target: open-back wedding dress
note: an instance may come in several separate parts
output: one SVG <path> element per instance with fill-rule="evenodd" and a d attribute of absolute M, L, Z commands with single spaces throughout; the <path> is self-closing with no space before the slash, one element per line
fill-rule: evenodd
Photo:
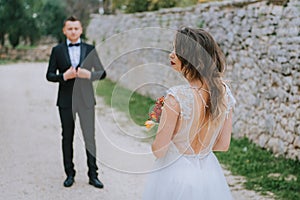
<path fill-rule="evenodd" d="M 226 84 L 225 86 L 226 90 L 225 94 L 227 97 L 227 108 L 217 120 L 207 120 L 206 113 L 207 107 L 203 93 L 208 92 L 203 89 L 195 88 L 188 85 L 181 85 L 170 88 L 167 92 L 166 98 L 173 96 L 180 105 L 179 122 L 179 127 L 170 144 L 167 152 L 165 156 L 156 160 L 153 171 L 149 174 L 143 195 L 143 200 L 227 200 L 232 199 L 230 191 L 221 167 L 212 150 L 221 130 L 225 120 L 230 110 L 234 104 L 235 100 Z M 191 145 L 196 140 L 201 146 L 199 152 L 195 152 Z"/>

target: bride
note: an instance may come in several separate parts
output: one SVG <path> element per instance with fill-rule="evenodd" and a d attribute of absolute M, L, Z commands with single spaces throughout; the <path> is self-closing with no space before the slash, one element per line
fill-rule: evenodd
<path fill-rule="evenodd" d="M 232 125 L 232 110 L 235 100 L 230 91 L 228 86 L 222 81 L 222 77 L 225 67 L 225 59 L 219 47 L 210 34 L 202 29 L 195 29 L 184 27 L 177 31 L 174 42 L 174 49 L 169 55 L 172 68 L 182 74 L 186 79 L 189 84 L 172 87 L 167 92 L 161 117 L 155 140 L 152 145 L 153 154 L 157 157 L 154 167 L 155 170 L 149 174 L 143 195 L 144 200 L 197 200 L 201 199 L 206 200 L 223 200 L 232 199 L 230 191 L 221 167 L 213 151 L 227 151 L 230 144 Z"/>

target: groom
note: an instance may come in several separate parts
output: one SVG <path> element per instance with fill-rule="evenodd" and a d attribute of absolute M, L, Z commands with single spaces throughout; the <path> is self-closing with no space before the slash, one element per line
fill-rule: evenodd
<path fill-rule="evenodd" d="M 80 124 L 85 144 L 87 159 L 89 182 L 92 185 L 98 188 L 103 188 L 103 184 L 98 178 L 96 159 L 95 130 L 95 105 L 96 103 L 93 90 L 92 81 L 103 79 L 105 78 L 106 74 L 100 61 L 94 46 L 85 43 L 81 41 L 80 37 L 82 33 L 82 26 L 80 21 L 76 17 L 72 16 L 65 20 L 63 28 L 63 32 L 66 37 L 66 41 L 56 46 L 52 49 L 46 76 L 47 80 L 53 82 L 58 82 L 59 84 L 57 103 L 61 122 L 62 132 L 62 145 L 64 169 L 67 177 L 63 186 L 68 187 L 72 186 L 74 182 L 75 172 L 73 160 L 73 142 L 75 126 L 75 122 L 76 112 L 78 115 Z"/>

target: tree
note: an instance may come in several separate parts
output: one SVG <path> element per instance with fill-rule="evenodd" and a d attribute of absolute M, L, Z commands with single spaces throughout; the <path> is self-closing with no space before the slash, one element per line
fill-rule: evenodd
<path fill-rule="evenodd" d="M 26 43 L 29 41 L 31 45 L 37 42 L 42 35 L 55 37 L 60 42 L 64 40 L 64 36 L 62 32 L 63 21 L 69 16 L 74 15 L 78 17 L 82 22 L 84 31 L 88 24 L 90 14 L 98 11 L 99 0 L 41 0 L 38 1 L 34 0 L 0 0 L 0 42 L 2 46 L 5 44 L 5 36 L 7 35 L 10 42 L 14 49 L 18 45 L 20 41 L 24 41 Z"/>
<path fill-rule="evenodd" d="M 40 25 L 40 20 L 41 10 L 44 4 L 44 2 L 43 1 L 29 0 L 24 0 L 25 15 L 23 19 L 23 23 L 27 25 L 26 26 L 24 30 L 23 28 L 22 35 L 22 36 L 25 41 L 29 40 L 31 45 L 35 44 L 40 38 L 42 34 L 42 31 Z"/>
<path fill-rule="evenodd" d="M 4 46 L 6 30 L 5 29 L 6 24 L 5 23 L 5 5 L 6 7 L 4 0 L 0 0 L 0 24 L 1 22 L 0 31 L 0 42 L 2 46 Z"/>
<path fill-rule="evenodd" d="M 4 6 L 5 12 L 4 16 L 5 18 L 5 23 L 6 33 L 8 33 L 10 42 L 14 49 L 19 43 L 21 34 L 22 34 L 22 29 L 24 28 L 24 24 L 21 22 L 25 19 L 23 19 L 25 16 L 25 12 L 22 0 L 10 0 L 10 2 L 6 1 Z"/>
<path fill-rule="evenodd" d="M 38 10 L 40 7 L 39 1 L 29 0 L 0 0 L 0 17 L 1 21 L 0 34 L 1 44 L 4 45 L 5 34 L 8 34 L 8 38 L 11 45 L 15 48 L 19 43 L 21 37 L 25 41 L 29 40 L 31 44 L 37 41 L 40 37 L 40 33 L 38 25 L 36 18 L 34 14 L 34 9 Z"/>
<path fill-rule="evenodd" d="M 65 19 L 70 16 L 73 15 L 80 19 L 82 23 L 84 31 L 89 23 L 90 14 L 98 11 L 99 0 L 62 0 L 64 1 L 58 0 L 45 0 L 42 11 L 39 16 L 40 18 L 40 27 L 43 35 L 50 35 L 56 38 L 60 42 L 64 41 L 64 36 L 62 32 L 62 27 Z M 84 33 L 83 36 L 84 38 Z"/>
<path fill-rule="evenodd" d="M 64 36 L 62 32 L 62 28 L 64 20 L 68 17 L 68 13 L 66 13 L 66 4 L 62 3 L 62 1 L 58 0 L 47 0 L 43 6 L 42 11 L 40 14 L 40 28 L 42 32 L 43 35 L 47 35 L 52 36 L 58 40 L 58 42 L 61 42 L 64 38 Z"/>

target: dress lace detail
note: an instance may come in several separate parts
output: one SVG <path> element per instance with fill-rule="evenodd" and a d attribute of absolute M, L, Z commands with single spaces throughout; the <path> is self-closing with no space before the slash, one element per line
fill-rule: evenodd
<path fill-rule="evenodd" d="M 177 100 L 179 104 L 181 109 L 180 114 L 184 119 L 191 119 L 192 108 L 193 104 L 193 96 L 192 92 L 187 92 L 187 89 L 189 89 L 189 86 L 187 85 L 179 85 L 181 86 L 177 86 L 170 88 L 166 93 L 168 94 L 165 96 L 172 95 Z"/>
<path fill-rule="evenodd" d="M 185 119 L 191 119 L 193 102 L 193 95 L 191 91 L 192 88 L 190 86 L 186 85 L 178 85 L 180 86 L 175 86 L 167 90 L 166 95 L 166 96 L 171 95 L 177 100 L 180 106 L 181 110 L 180 115 Z M 226 94 L 228 101 L 227 103 L 226 116 L 228 116 L 229 112 L 234 106 L 236 103 L 236 101 L 230 89 L 227 84 L 224 83 L 226 90 Z"/>
<path fill-rule="evenodd" d="M 224 83 L 224 84 L 226 88 L 226 93 L 228 100 L 226 112 L 226 116 L 227 118 L 230 111 L 234 106 L 236 103 L 236 101 L 232 94 L 232 93 L 228 86 Z"/>

